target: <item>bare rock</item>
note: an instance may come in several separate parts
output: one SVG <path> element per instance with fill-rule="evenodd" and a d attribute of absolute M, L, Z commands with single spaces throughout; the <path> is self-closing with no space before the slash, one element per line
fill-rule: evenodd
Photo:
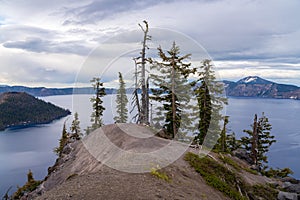
<path fill-rule="evenodd" d="M 161 130 L 160 131 L 156 133 L 156 136 L 166 139 L 172 139 L 172 138 L 169 134 L 165 133 L 167 132 L 163 129 Z"/>
<path fill-rule="evenodd" d="M 300 183 L 300 181 L 292 177 L 288 177 L 290 176 L 279 179 L 283 182 L 289 182 L 293 184 L 297 184 Z"/>
<path fill-rule="evenodd" d="M 247 163 L 252 164 L 252 160 L 249 153 L 244 149 L 238 148 L 240 149 L 238 149 L 234 151 L 233 150 L 233 155 L 242 160 L 245 160 Z"/>
<path fill-rule="evenodd" d="M 280 200 L 298 200 L 300 197 L 298 194 L 294 193 L 284 192 L 280 191 L 278 194 L 277 199 Z"/>
<path fill-rule="evenodd" d="M 292 184 L 284 189 L 288 192 L 296 193 L 300 194 L 300 184 Z"/>

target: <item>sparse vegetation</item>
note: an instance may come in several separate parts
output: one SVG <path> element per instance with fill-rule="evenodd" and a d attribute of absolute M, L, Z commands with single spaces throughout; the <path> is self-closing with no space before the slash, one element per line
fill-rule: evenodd
<path fill-rule="evenodd" d="M 151 169 L 150 173 L 154 176 L 167 182 L 170 182 L 171 180 L 166 173 L 163 172 L 156 168 L 151 168 Z"/>
<path fill-rule="evenodd" d="M 19 199 L 26 193 L 31 192 L 37 188 L 41 183 L 41 181 L 36 181 L 33 176 L 33 174 L 31 170 L 30 169 L 27 175 L 27 181 L 24 186 L 20 187 L 18 187 L 18 190 L 13 194 L 12 199 Z"/>
<path fill-rule="evenodd" d="M 291 174 L 292 176 L 293 172 L 290 168 L 276 169 L 270 168 L 270 169 L 263 172 L 263 175 L 267 176 L 267 177 L 282 178 L 286 177 Z"/>

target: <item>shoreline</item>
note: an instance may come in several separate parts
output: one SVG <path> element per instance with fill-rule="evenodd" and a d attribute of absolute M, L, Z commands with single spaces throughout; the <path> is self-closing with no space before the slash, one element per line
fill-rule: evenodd
<path fill-rule="evenodd" d="M 40 125 L 44 125 L 49 124 L 55 121 L 68 116 L 72 114 L 72 112 L 68 110 L 70 112 L 66 115 L 61 116 L 54 118 L 54 119 L 43 122 L 31 123 L 25 124 L 9 125 L 3 128 L 0 127 L 0 133 L 3 132 L 7 131 L 8 130 L 14 130 L 23 129 L 31 127 L 34 127 Z"/>

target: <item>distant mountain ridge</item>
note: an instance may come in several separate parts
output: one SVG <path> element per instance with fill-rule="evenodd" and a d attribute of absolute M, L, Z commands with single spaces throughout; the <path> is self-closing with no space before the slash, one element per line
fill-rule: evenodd
<path fill-rule="evenodd" d="M 36 96 L 45 96 L 62 95 L 81 94 L 92 94 L 94 93 L 94 89 L 91 87 L 71 88 L 56 88 L 36 87 L 16 86 L 12 86 L 0 85 L 0 95 L 1 93 L 10 92 L 25 92 L 31 95 Z M 111 88 L 106 88 L 106 93 L 109 94 L 116 93 L 116 90 Z"/>
<path fill-rule="evenodd" d="M 289 99 L 300 99 L 300 87 L 294 86 L 296 85 L 281 84 L 270 81 L 257 76 L 248 76 L 236 82 L 228 81 L 224 81 L 223 80 L 226 93 L 227 96 L 238 97 L 247 97 L 266 98 Z"/>
<path fill-rule="evenodd" d="M 224 80 L 223 82 L 225 87 L 226 95 L 230 97 L 244 97 L 267 98 L 290 99 L 300 99 L 300 87 L 293 85 L 285 84 L 281 84 L 270 81 L 257 76 L 250 76 L 243 78 L 236 82 Z M 34 87 L 16 86 L 12 86 L 0 85 L 0 94 L 6 92 L 25 92 L 31 95 L 36 96 L 47 96 L 60 95 L 83 94 L 94 94 L 94 90 L 92 87 L 70 88 L 56 88 Z M 116 94 L 117 90 L 113 88 L 105 88 L 106 94 Z M 133 91 L 133 88 L 128 88 L 126 92 L 130 95 Z"/>

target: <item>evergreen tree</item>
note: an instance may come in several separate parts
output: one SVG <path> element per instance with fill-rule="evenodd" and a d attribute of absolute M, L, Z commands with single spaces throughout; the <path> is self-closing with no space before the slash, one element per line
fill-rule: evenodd
<path fill-rule="evenodd" d="M 18 186 L 18 190 L 12 195 L 12 199 L 22 199 L 20 198 L 24 196 L 24 194 L 34 191 L 41 183 L 41 181 L 36 181 L 33 176 L 33 174 L 31 170 L 30 169 L 27 175 L 27 182 L 23 185 L 25 186 L 19 187 Z"/>
<path fill-rule="evenodd" d="M 115 123 L 126 123 L 128 118 L 128 112 L 127 105 L 128 101 L 126 93 L 125 83 L 123 79 L 122 75 L 119 71 L 119 81 L 120 85 L 118 90 L 117 93 L 116 100 L 116 104 L 117 116 L 114 117 Z"/>
<path fill-rule="evenodd" d="M 224 118 L 223 127 L 219 138 L 216 145 L 215 146 L 215 150 L 220 151 L 218 152 L 222 152 L 224 153 L 229 151 L 227 140 L 227 136 L 226 131 L 227 133 L 227 129 L 226 127 L 229 121 L 229 116 L 224 116 Z"/>
<path fill-rule="evenodd" d="M 151 61 L 152 63 L 151 69 L 157 70 L 157 73 L 151 75 L 155 89 L 152 89 L 152 94 L 151 99 L 159 102 L 163 105 L 157 108 L 156 116 L 153 120 L 158 124 L 163 127 L 166 133 L 170 138 L 174 138 L 178 132 L 179 127 L 188 126 L 191 122 L 186 121 L 182 124 L 183 117 L 187 118 L 182 115 L 185 107 L 189 102 L 191 96 L 190 95 L 189 88 L 191 91 L 191 87 L 187 79 L 191 73 L 194 73 L 195 69 L 190 69 L 191 63 L 186 63 L 185 60 L 190 58 L 190 54 L 180 56 L 180 50 L 178 46 L 174 42 L 171 49 L 165 54 L 160 46 L 158 50 L 161 61 Z"/>
<path fill-rule="evenodd" d="M 199 77 L 194 91 L 197 97 L 199 110 L 199 132 L 195 137 L 195 141 L 202 145 L 205 141 L 204 140 L 205 138 L 207 147 L 212 148 L 220 136 L 221 133 L 220 122 L 223 118 L 221 112 L 224 105 L 227 105 L 227 99 L 221 95 L 224 93 L 224 89 L 223 84 L 216 80 L 215 73 L 212 68 L 211 60 L 206 59 L 202 63 L 199 70 L 198 75 Z"/>
<path fill-rule="evenodd" d="M 54 149 L 54 152 L 58 155 L 56 156 L 61 156 L 62 151 L 65 145 L 67 144 L 68 140 L 68 134 L 66 130 L 66 123 L 64 123 L 62 133 L 62 135 L 59 141 L 59 146 Z"/>
<path fill-rule="evenodd" d="M 103 112 L 105 109 L 102 104 L 103 102 L 103 100 L 101 98 L 106 95 L 105 90 L 104 86 L 103 88 L 103 84 L 100 80 L 100 78 L 93 78 L 91 81 L 93 87 L 95 91 L 95 96 L 90 99 L 90 100 L 92 104 L 93 111 L 91 115 L 91 119 L 92 125 L 86 129 L 86 133 L 88 134 L 92 131 L 102 126 L 103 124 L 102 118 Z"/>
<path fill-rule="evenodd" d="M 243 131 L 249 135 L 241 138 L 241 143 L 244 148 L 249 152 L 252 160 L 252 164 L 254 164 L 260 170 L 265 170 L 267 167 L 266 163 L 268 163 L 266 154 L 269 150 L 269 147 L 277 140 L 274 140 L 274 136 L 272 136 L 270 130 L 271 132 L 272 127 L 267 117 L 262 112 L 262 116 L 257 120 L 257 116 L 255 113 L 253 125 L 252 123 L 252 126 L 251 124 L 252 130 L 245 130 Z"/>
<path fill-rule="evenodd" d="M 31 170 L 30 169 L 27 175 L 27 182 L 30 183 L 35 182 L 35 180 L 33 176 L 33 174 Z"/>
<path fill-rule="evenodd" d="M 199 108 L 199 133 L 195 138 L 195 139 L 199 144 L 203 144 L 204 140 L 209 129 L 210 124 L 211 120 L 212 111 L 211 98 L 209 91 L 209 90 L 205 81 L 201 81 L 201 86 L 195 90 L 195 94 L 197 95 L 197 99 Z"/>
<path fill-rule="evenodd" d="M 239 148 L 240 148 L 241 145 L 239 140 L 237 140 L 234 132 L 231 132 L 233 133 L 227 135 L 226 138 L 226 142 L 229 152 L 231 152 Z"/>
<path fill-rule="evenodd" d="M 72 134 L 72 136 L 71 137 L 77 140 L 80 140 L 82 136 L 82 134 L 80 128 L 80 123 L 79 119 L 78 114 L 79 113 L 75 112 L 73 121 L 72 122 L 70 129 Z"/>

